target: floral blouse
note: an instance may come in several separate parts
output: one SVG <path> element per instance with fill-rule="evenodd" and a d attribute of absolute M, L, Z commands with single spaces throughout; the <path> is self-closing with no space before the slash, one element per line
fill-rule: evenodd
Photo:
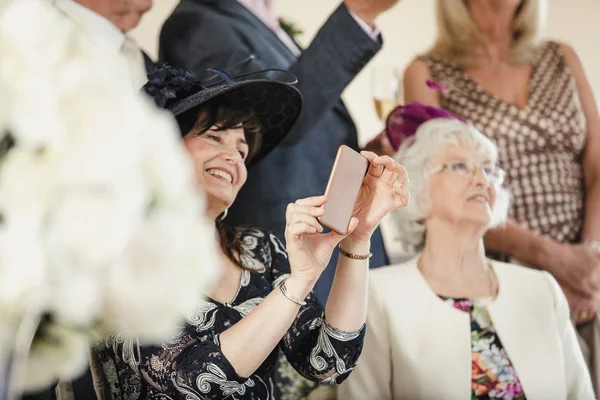
<path fill-rule="evenodd" d="M 139 399 L 274 399 L 274 387 L 273 376 L 279 349 L 283 352 L 291 365 L 304 377 L 312 381 L 327 385 L 335 385 L 341 383 L 355 366 L 362 349 L 365 327 L 355 332 L 343 332 L 329 325 L 325 319 L 323 307 L 312 294 L 306 300 L 307 304 L 301 307 L 295 321 L 274 350 L 252 376 L 245 378 L 238 375 L 221 350 L 219 335 L 252 311 L 291 272 L 285 248 L 275 236 L 256 230 L 240 230 L 243 245 L 239 260 L 249 270 L 243 270 L 238 291 L 233 301 L 223 304 L 211 299 L 204 300 L 188 314 L 186 324 L 179 333 L 159 346 L 141 346 L 136 339 L 113 334 L 96 352 L 103 369 L 114 399 L 134 400 Z"/>
<path fill-rule="evenodd" d="M 487 308 L 491 298 L 466 299 L 442 298 L 456 309 L 470 313 L 471 321 L 472 364 L 471 369 L 472 385 L 471 400 L 479 400 L 497 399 L 508 400 L 526 400 L 518 377 L 493 327 Z"/>

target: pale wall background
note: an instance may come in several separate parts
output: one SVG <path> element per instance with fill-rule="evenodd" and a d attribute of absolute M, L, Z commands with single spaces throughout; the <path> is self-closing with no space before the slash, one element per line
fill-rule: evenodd
<path fill-rule="evenodd" d="M 353 82 L 344 93 L 344 98 L 358 126 L 361 143 L 365 142 L 381 130 L 382 126 L 375 113 L 371 93 L 371 80 L 373 65 L 395 65 L 401 72 L 417 53 L 429 48 L 435 36 L 434 13 L 435 0 L 402 0 L 398 6 L 383 16 L 378 23 L 384 38 L 384 48 Z M 567 42 L 575 48 L 581 58 L 597 98 L 600 98 L 600 16 L 600 0 L 549 0 L 548 21 L 546 31 L 547 36 Z M 300 40 L 303 44 L 307 45 L 319 28 L 341 0 L 277 0 L 279 14 L 295 23 L 305 32 Z M 149 54 L 156 58 L 158 43 L 158 35 L 163 22 L 177 3 L 177 0 L 156 0 L 153 10 L 145 16 L 141 24 L 133 33 L 134 37 Z"/>

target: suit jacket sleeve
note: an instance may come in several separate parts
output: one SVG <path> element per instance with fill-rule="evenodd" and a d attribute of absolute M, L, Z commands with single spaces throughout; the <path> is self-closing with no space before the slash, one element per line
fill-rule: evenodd
<path fill-rule="evenodd" d="M 349 377 L 338 389 L 338 399 L 357 400 L 369 399 L 388 400 L 393 399 L 392 388 L 392 366 L 389 322 L 383 301 L 378 294 L 380 288 L 371 280 L 369 291 L 369 304 L 367 318 L 367 330 L 362 354 L 355 369 Z"/>
<path fill-rule="evenodd" d="M 297 123 L 285 140 L 285 144 L 294 144 L 305 136 L 320 119 L 336 105 L 344 89 L 379 50 L 382 44 L 381 40 L 375 41 L 362 29 L 350 14 L 345 5 L 341 4 L 321 28 L 310 45 L 288 70 L 299 78 L 297 86 L 304 98 L 303 110 Z M 227 68 L 253 55 L 259 59 L 260 50 L 252 47 L 247 39 L 240 34 L 232 24 L 206 15 L 206 13 L 180 10 L 169 18 L 163 27 L 160 38 L 160 48 L 161 60 L 179 67 L 184 67 L 198 74 L 202 74 L 208 67 Z"/>
<path fill-rule="evenodd" d="M 591 381 L 576 335 L 575 330 L 570 320 L 570 313 L 568 304 L 566 298 L 555 279 L 550 274 L 546 273 L 545 274 L 552 291 L 556 311 L 559 334 L 562 339 L 561 345 L 564 362 L 564 369 L 567 394 L 567 399 L 571 400 L 580 399 L 595 399 Z"/>

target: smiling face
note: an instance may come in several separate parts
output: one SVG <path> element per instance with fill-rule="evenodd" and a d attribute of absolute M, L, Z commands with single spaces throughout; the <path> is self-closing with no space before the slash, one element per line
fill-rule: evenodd
<path fill-rule="evenodd" d="M 447 146 L 431 158 L 430 162 L 435 171 L 429 180 L 430 217 L 444 220 L 454 225 L 468 225 L 480 230 L 488 227 L 492 221 L 496 196 L 496 182 L 498 182 L 498 171 L 494 164 L 493 160 L 477 151 L 472 146 L 460 144 L 452 144 Z"/>
<path fill-rule="evenodd" d="M 261 126 L 252 108 L 225 96 L 204 104 L 197 109 L 190 110 L 187 114 L 178 117 L 180 128 L 188 132 L 184 137 L 184 144 L 193 161 L 197 184 L 206 192 L 208 203 L 208 214 L 211 218 L 215 218 L 232 205 L 240 190 L 247 178 L 247 169 L 246 165 L 260 146 L 261 140 Z"/>
<path fill-rule="evenodd" d="M 217 126 L 213 126 L 209 130 L 199 134 L 191 132 L 184 137 L 184 144 L 192 158 L 194 165 L 197 184 L 205 190 L 208 201 L 208 208 L 218 215 L 232 205 L 240 189 L 246 181 L 247 173 L 245 162 L 249 152 L 249 147 L 246 141 L 243 127 L 221 130 Z"/>

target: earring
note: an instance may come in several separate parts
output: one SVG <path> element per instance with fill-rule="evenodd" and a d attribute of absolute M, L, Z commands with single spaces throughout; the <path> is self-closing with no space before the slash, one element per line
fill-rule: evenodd
<path fill-rule="evenodd" d="M 223 213 L 219 216 L 218 220 L 221 221 L 222 221 L 227 217 L 228 213 L 228 209 L 226 208 Z"/>

